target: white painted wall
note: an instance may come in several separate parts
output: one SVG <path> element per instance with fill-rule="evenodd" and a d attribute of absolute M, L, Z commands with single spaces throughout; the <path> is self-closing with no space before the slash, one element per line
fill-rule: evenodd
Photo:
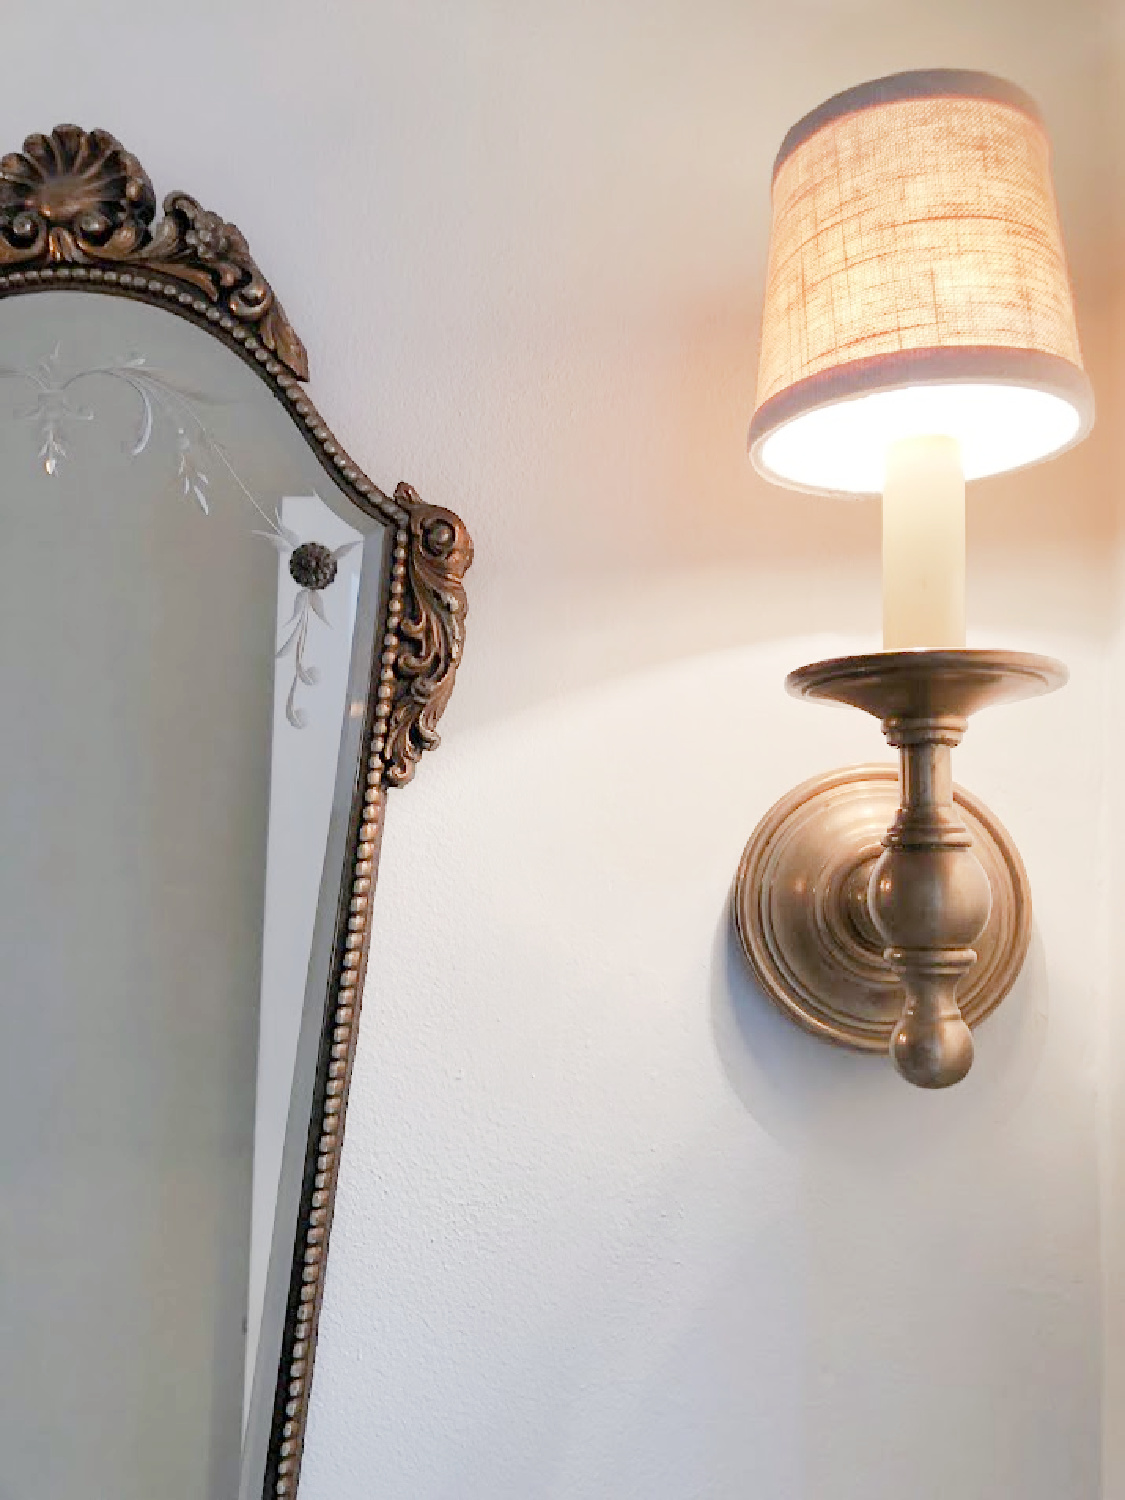
<path fill-rule="evenodd" d="M 834 89 L 893 68 L 950 63 L 1005 72 L 1041 98 L 1052 130 L 1084 332 L 1104 409 L 1115 366 L 1107 316 L 1125 246 L 1113 212 L 1113 7 L 1034 0 L 795 0 L 782 8 L 755 0 L 423 0 L 311 7 L 295 0 L 176 7 L 14 3 L 5 13 L 4 139 L 70 116 L 117 130 L 157 176 L 237 215 L 311 348 L 315 393 L 343 439 L 385 485 L 403 476 L 465 515 L 477 541 L 469 648 L 441 750 L 390 808 L 371 975 L 351 1107 L 301 1500 L 526 1500 L 729 1500 L 1099 1500 L 1125 1496 L 1125 1472 L 1113 1441 L 1122 1392 L 1115 1100 L 1117 876 L 1105 818 L 1123 676 L 1113 650 L 1118 487 L 1112 421 L 1083 450 L 1027 478 L 979 486 L 970 503 L 970 614 L 974 640 L 1047 650 L 1071 661 L 1067 694 L 976 721 L 957 770 L 1016 832 L 1037 894 L 1037 936 L 1020 990 L 979 1034 L 978 1064 L 966 1086 L 938 1099 L 911 1093 L 879 1066 L 813 1046 L 754 996 L 730 942 L 725 897 L 743 840 L 772 799 L 806 773 L 879 752 L 873 725 L 784 698 L 784 671 L 824 651 L 872 645 L 878 626 L 876 511 L 782 494 L 755 481 L 743 457 L 765 250 L 768 165 L 787 125 Z"/>

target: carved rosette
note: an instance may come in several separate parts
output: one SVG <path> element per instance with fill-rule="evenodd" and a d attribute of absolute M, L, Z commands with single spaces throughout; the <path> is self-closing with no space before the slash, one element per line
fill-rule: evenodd
<path fill-rule="evenodd" d="M 237 228 L 181 192 L 165 197 L 162 218 L 155 224 L 155 193 L 143 166 L 109 132 L 59 124 L 49 135 L 33 134 L 26 139 L 22 150 L 0 158 L 0 268 L 30 269 L 59 264 L 110 266 L 156 272 L 201 290 L 210 302 L 253 329 L 261 343 L 301 380 L 308 379 L 307 353 Z"/>
<path fill-rule="evenodd" d="M 385 754 L 387 782 L 398 787 L 411 780 L 422 753 L 441 742 L 436 727 L 450 699 L 464 646 L 466 606 L 464 577 L 473 560 L 473 547 L 467 531 L 457 516 L 441 507 L 423 502 L 411 486 L 400 482 L 393 498 L 408 511 L 410 543 L 406 557 L 404 589 L 393 667 L 394 694 L 388 724 Z"/>

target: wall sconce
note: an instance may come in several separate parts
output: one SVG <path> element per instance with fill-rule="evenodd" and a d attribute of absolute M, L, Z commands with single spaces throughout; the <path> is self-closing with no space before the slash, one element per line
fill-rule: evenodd
<path fill-rule="evenodd" d="M 924 1088 L 948 1087 L 967 1074 L 974 1054 L 970 1027 L 998 1005 L 1019 975 L 1030 937 L 1030 892 L 1017 848 L 989 810 L 952 784 L 951 754 L 977 709 L 1060 687 L 1068 675 L 1062 663 L 1025 653 L 965 649 L 965 480 L 1031 465 L 1076 444 L 1093 425 L 1093 397 L 1082 363 L 1051 180 L 1048 141 L 1036 105 L 1010 83 L 976 72 L 930 70 L 883 78 L 836 95 L 789 130 L 774 166 L 771 237 L 756 406 L 749 446 L 755 468 L 774 483 L 820 494 L 883 494 L 883 652 L 813 663 L 790 674 L 786 686 L 797 696 L 848 704 L 877 716 L 901 766 L 835 770 L 797 788 L 768 813 L 749 840 L 736 879 L 734 910 L 741 943 L 762 988 L 804 1027 L 829 1041 L 864 1050 L 888 1050 L 903 1077 Z"/>

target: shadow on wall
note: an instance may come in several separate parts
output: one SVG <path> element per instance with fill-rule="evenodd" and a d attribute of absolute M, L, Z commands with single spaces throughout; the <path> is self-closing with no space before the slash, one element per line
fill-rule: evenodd
<path fill-rule="evenodd" d="M 927 1152 L 945 1157 L 960 1144 L 967 1150 L 985 1125 L 991 1130 L 1017 1113 L 1035 1077 L 1044 1048 L 1048 1017 L 1048 982 L 1042 942 L 1036 929 L 1021 976 L 1003 1004 L 975 1030 L 976 1058 L 968 1078 L 953 1090 L 931 1093 L 911 1088 L 898 1076 L 889 1060 L 836 1047 L 804 1032 L 768 998 L 753 979 L 737 938 L 729 900 L 713 946 L 711 1014 L 717 1054 L 730 1084 L 748 1113 L 776 1142 L 796 1155 L 856 1160 L 860 1156 L 867 1169 L 922 1165 Z M 915 1123 L 928 1129 L 910 1131 Z"/>

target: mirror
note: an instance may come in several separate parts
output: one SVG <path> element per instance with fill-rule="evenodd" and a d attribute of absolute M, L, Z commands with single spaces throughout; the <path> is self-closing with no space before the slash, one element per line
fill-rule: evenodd
<path fill-rule="evenodd" d="M 235 228 L 175 194 L 158 222 L 148 177 L 111 136 L 62 126 L 0 162 L 0 517 L 7 561 L 1 654 L 0 938 L 5 980 L 0 1020 L 0 1345 L 0 1499 L 244 1500 L 295 1495 L 386 790 L 408 781 L 451 691 L 462 644 L 468 535 L 452 513 L 422 503 L 406 485 L 386 497 L 346 458 L 301 390 L 305 352 Z"/>

